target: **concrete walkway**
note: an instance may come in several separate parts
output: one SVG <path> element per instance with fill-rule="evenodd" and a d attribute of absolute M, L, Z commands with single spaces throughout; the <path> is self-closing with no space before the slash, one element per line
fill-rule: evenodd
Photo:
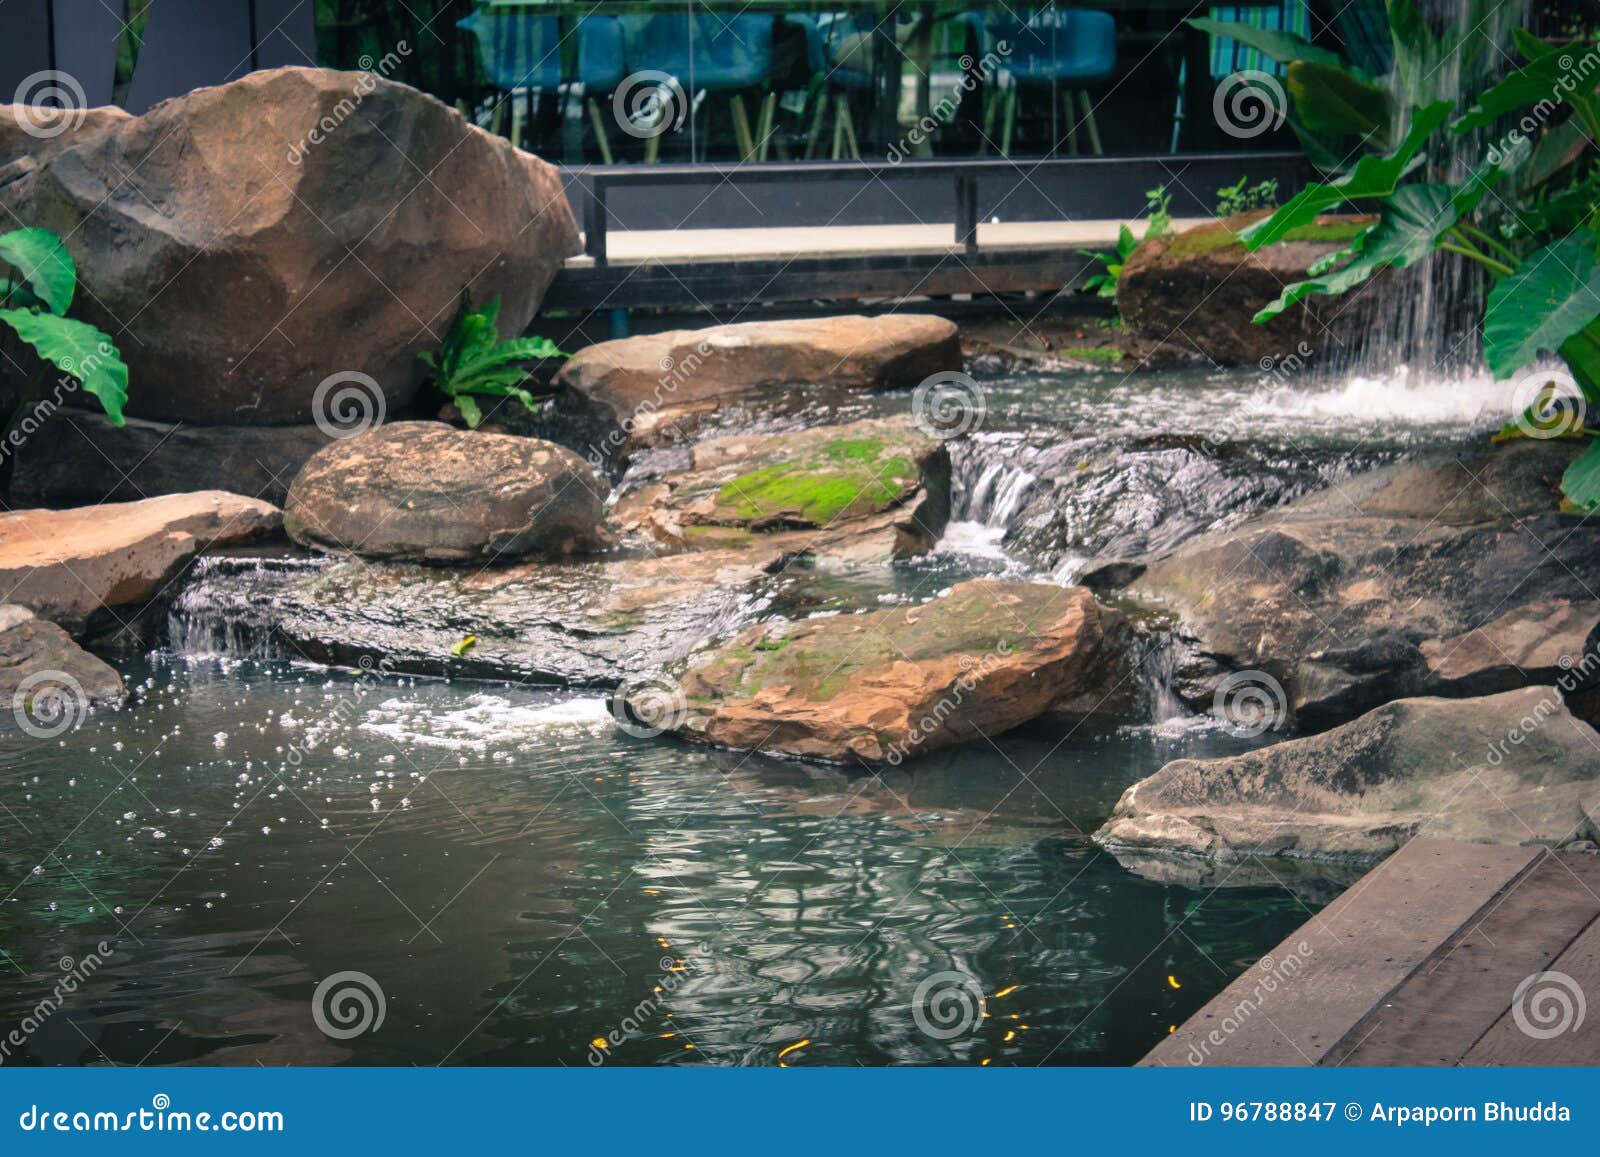
<path fill-rule="evenodd" d="M 1588 999 L 1600 1000 L 1600 855 L 1416 839 L 1365 876 L 1172 1033 L 1140 1062 L 1156 1066 L 1244 1065 L 1600 1065 L 1600 1007 L 1588 1011 Z"/>

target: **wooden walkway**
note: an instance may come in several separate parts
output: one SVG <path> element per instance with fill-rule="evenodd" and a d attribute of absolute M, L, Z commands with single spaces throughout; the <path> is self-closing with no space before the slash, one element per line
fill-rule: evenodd
<path fill-rule="evenodd" d="M 1600 1000 L 1600 855 L 1417 839 L 1373 870 L 1254 966 L 1151 1051 L 1141 1063 L 1155 1066 L 1454 1065 L 1600 1065 L 1600 1008 L 1586 1010 L 1587 999 Z"/>

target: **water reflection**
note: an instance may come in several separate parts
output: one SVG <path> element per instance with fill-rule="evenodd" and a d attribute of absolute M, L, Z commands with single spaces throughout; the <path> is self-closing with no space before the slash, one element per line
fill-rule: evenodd
<path fill-rule="evenodd" d="M 632 739 L 613 730 L 591 698 L 409 681 L 373 689 L 352 679 L 288 665 L 158 659 L 126 671 L 139 697 L 123 714 L 100 713 L 60 742 L 0 746 L 1 1028 L 29 1019 L 59 974 L 57 961 L 106 941 L 113 951 L 100 972 L 36 1025 L 5 1063 L 728 1064 L 799 1064 L 1131 1062 L 1322 901 L 1272 886 L 1211 892 L 1136 878 L 1084 840 L 1126 785 L 1176 753 L 1198 754 L 1235 741 L 1201 734 L 1177 741 L 1048 723 L 882 776 Z M 382 1028 L 341 1041 L 318 1031 L 310 1002 L 319 980 L 352 969 L 372 977 L 387 1001 Z M 950 1037 L 925 1032 L 912 1008 L 920 982 L 950 972 L 981 993 L 981 1013 Z"/>

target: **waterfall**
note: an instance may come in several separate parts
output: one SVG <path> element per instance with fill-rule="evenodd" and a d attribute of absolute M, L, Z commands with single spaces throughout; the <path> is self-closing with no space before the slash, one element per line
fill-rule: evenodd
<path fill-rule="evenodd" d="M 260 594 L 326 564 L 321 559 L 267 558 L 222 555 L 198 557 L 168 609 L 168 644 L 173 653 L 184 658 L 264 658 L 283 657 L 285 650 L 272 633 L 271 598 Z"/>

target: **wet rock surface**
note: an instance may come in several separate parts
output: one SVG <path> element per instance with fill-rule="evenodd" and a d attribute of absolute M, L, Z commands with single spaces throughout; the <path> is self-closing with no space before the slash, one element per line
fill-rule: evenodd
<path fill-rule="evenodd" d="M 1528 441 L 1372 471 L 1230 528 L 1196 537 L 1131 581 L 1122 593 L 1177 616 L 1175 635 L 1184 650 L 1175 689 L 1192 707 L 1209 711 L 1223 683 L 1236 672 L 1262 672 L 1283 687 L 1285 716 L 1304 728 L 1329 727 L 1390 699 L 1419 694 L 1479 694 L 1521 686 L 1550 673 L 1564 651 L 1588 634 L 1579 605 L 1593 600 L 1587 580 L 1600 556 L 1600 527 L 1557 513 L 1556 481 L 1577 449 L 1566 443 Z M 1501 641 L 1527 655 L 1532 668 L 1488 654 Z"/>
<path fill-rule="evenodd" d="M 75 715 L 92 703 L 120 701 L 124 693 L 122 680 L 114 669 L 76 644 L 66 632 L 54 624 L 35 617 L 33 612 L 14 603 L 0 605 L 0 729 L 28 724 L 48 732 L 57 726 L 70 726 Z"/>
<path fill-rule="evenodd" d="M 670 729 L 681 737 L 722 746 L 842 762 L 897 763 L 931 750 L 1003 732 L 1044 713 L 1054 702 L 1115 685 L 1123 652 L 1123 621 L 1082 588 L 978 580 L 956 585 L 947 596 L 910 608 L 753 626 L 690 662 L 680 677 L 683 704 L 671 712 Z M 660 716 L 659 690 L 651 688 L 627 695 L 623 705 L 644 723 Z"/>
<path fill-rule="evenodd" d="M 267 503 L 222 491 L 208 491 L 58 511 L 33 509 L 0 514 L 0 586 L 9 601 L 23 605 L 77 634 L 96 610 L 139 605 L 164 595 L 196 554 L 209 548 L 249 542 L 278 533 L 282 521 L 279 509 Z"/>
<path fill-rule="evenodd" d="M 680 436 L 705 413 L 742 397 L 796 387 L 825 391 L 887 390 L 913 387 L 935 372 L 961 369 L 962 358 L 955 324 L 930 315 L 891 314 L 874 318 L 855 315 L 781 321 L 740 323 L 697 330 L 671 331 L 600 343 L 578 352 L 557 375 L 558 396 L 545 435 L 577 449 L 598 466 L 606 466 L 636 448 Z"/>
<path fill-rule="evenodd" d="M 1417 835 L 1479 842 L 1564 844 L 1576 838 L 1593 838 L 1600 801 L 1600 734 L 1567 711 L 1556 687 L 1529 687 L 1493 696 L 1467 699 L 1413 698 L 1389 703 L 1331 731 L 1230 758 L 1175 761 L 1127 790 L 1095 839 L 1118 854 L 1163 853 L 1230 861 L 1265 855 L 1375 861 Z"/>
<path fill-rule="evenodd" d="M 310 547 L 396 561 L 460 564 L 512 560 L 531 555 L 562 556 L 599 547 L 605 490 L 586 463 L 567 449 L 535 439 L 461 431 L 441 423 L 395 422 L 327 446 L 310 459 L 292 483 L 284 514 L 285 528 L 295 541 Z"/>

